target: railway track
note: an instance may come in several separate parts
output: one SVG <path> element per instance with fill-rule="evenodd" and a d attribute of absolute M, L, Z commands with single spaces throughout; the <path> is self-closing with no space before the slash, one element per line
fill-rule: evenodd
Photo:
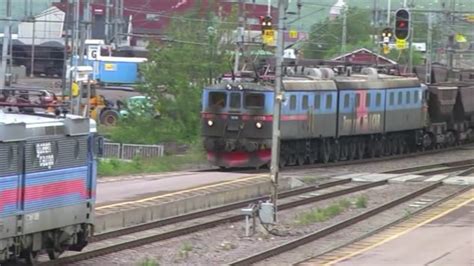
<path fill-rule="evenodd" d="M 440 214 L 452 209 L 457 206 L 468 198 L 472 198 L 473 186 L 465 186 L 465 187 L 441 199 L 441 200 L 432 202 L 424 207 L 411 213 L 409 217 L 402 217 L 394 221 L 379 227 L 372 231 L 362 235 L 350 241 L 343 244 L 322 252 L 314 256 L 302 260 L 292 265 L 328 265 L 335 261 L 337 261 L 342 257 L 354 254 L 354 248 L 359 251 L 362 244 L 363 245 L 372 245 L 379 242 L 372 237 L 379 237 L 385 234 L 391 230 L 404 229 L 396 231 L 396 235 L 416 227 L 420 224 L 426 224 L 426 221 L 432 219 Z M 390 235 L 393 236 L 394 232 Z"/>
<path fill-rule="evenodd" d="M 425 194 L 441 186 L 443 182 L 439 181 L 417 190 L 402 196 L 396 199 L 373 208 L 365 212 L 340 222 L 304 236 L 267 250 L 263 251 L 233 262 L 229 264 L 235 266 L 246 265 L 250 265 L 284 253 L 309 243 L 323 238 L 329 235 L 347 228 L 356 223 L 358 223 L 374 216 L 394 207 Z M 437 202 L 438 204 L 447 200 L 471 188 L 470 185 L 459 191 Z M 393 225 L 391 224 L 386 226 Z"/>
<path fill-rule="evenodd" d="M 467 160 L 463 160 L 451 162 L 435 164 L 408 168 L 389 171 L 383 172 L 389 174 L 401 174 L 414 173 L 426 176 L 440 174 L 448 173 L 465 170 L 474 167 L 474 159 Z"/>
<path fill-rule="evenodd" d="M 244 219 L 243 214 L 236 214 L 213 220 L 157 234 L 150 236 L 105 247 L 57 259 L 57 260 L 39 263 L 42 265 L 64 265 L 89 259 L 137 247 L 156 242 L 162 241 L 197 232 L 213 228 L 223 224 L 240 221 Z M 162 226 L 207 216 L 217 213 L 217 209 L 221 212 L 227 211 L 246 206 L 251 202 L 255 202 L 256 198 L 251 201 L 247 201 L 229 205 L 222 207 L 212 209 L 163 220 L 148 224 L 99 235 L 93 238 L 92 243 L 113 238 Z M 389 180 L 382 180 L 382 181 L 367 183 L 326 193 L 319 195 L 314 195 L 279 205 L 279 210 L 284 210 L 315 202 L 338 197 L 352 193 L 361 191 L 387 184 Z M 327 188 L 350 183 L 352 180 L 345 179 L 322 184 L 318 187 L 308 188 L 286 192 L 283 196 L 288 197 L 296 196 L 302 194 L 324 188 Z"/>
<path fill-rule="evenodd" d="M 61 258 L 57 260 L 48 262 L 41 263 L 40 265 L 63 265 L 109 254 L 136 247 L 185 235 L 212 228 L 227 223 L 240 221 L 244 219 L 243 215 L 240 214 L 236 215 L 230 215 L 226 217 L 162 233 L 115 245 L 73 255 Z M 248 204 L 267 200 L 269 197 L 260 197 L 239 202 L 173 217 L 119 230 L 101 234 L 95 236 L 91 239 L 91 243 L 94 243 L 156 228 L 217 214 L 231 211 L 248 206 Z M 389 179 L 379 181 L 342 189 L 336 191 L 309 197 L 288 202 L 279 206 L 279 210 L 284 210 L 319 201 L 333 198 L 387 184 Z M 474 160 L 463 160 L 454 162 L 429 165 L 411 168 L 401 169 L 389 172 L 403 175 L 404 174 L 425 170 L 426 176 L 430 173 L 435 174 L 442 170 L 445 173 L 468 169 L 469 172 L 474 166 Z M 280 193 L 280 199 L 288 198 L 328 188 L 334 187 L 351 183 L 352 179 L 343 179 L 324 183 L 317 185 L 300 188 Z M 438 182 L 420 191 L 429 191 L 439 186 L 442 182 Z M 374 215 L 384 210 L 382 208 L 377 211 L 369 212 Z M 430 169 L 443 167 L 442 169 L 430 170 Z M 412 199 L 407 196 L 404 200 Z"/>
<path fill-rule="evenodd" d="M 245 207 L 252 203 L 268 200 L 269 196 L 264 196 L 262 197 L 254 198 L 208 209 L 201 211 L 189 213 L 140 225 L 100 234 L 91 238 L 91 243 L 138 232 L 190 220 L 230 211 Z M 432 170 L 420 173 L 420 175 L 430 175 L 453 172 L 461 170 L 469 169 L 474 171 L 474 159 L 472 160 L 465 160 L 453 162 L 429 165 L 386 172 L 387 173 L 405 174 L 420 170 L 426 170 L 441 167 L 446 167 L 439 170 Z M 336 186 L 350 183 L 352 179 L 342 179 L 340 180 L 332 181 L 316 185 L 308 186 L 280 193 L 278 198 L 283 199 Z M 468 170 L 464 174 L 466 175 L 471 172 Z"/>
<path fill-rule="evenodd" d="M 334 162 L 322 163 L 310 164 L 298 165 L 286 166 L 281 169 L 282 172 L 286 172 L 296 170 L 301 170 L 319 168 L 326 168 L 344 166 L 367 163 L 381 162 L 393 160 L 409 158 L 413 158 L 425 155 L 429 155 L 434 154 L 456 150 L 463 147 L 470 147 L 474 145 L 472 142 L 446 148 L 434 149 L 394 155 L 360 159 L 350 160 L 343 160 Z M 262 168 L 258 169 L 251 169 L 247 168 L 241 169 L 229 169 L 221 170 L 217 168 L 198 170 L 198 172 L 203 172 L 218 171 L 227 172 L 254 173 L 263 173 L 269 170 Z"/>

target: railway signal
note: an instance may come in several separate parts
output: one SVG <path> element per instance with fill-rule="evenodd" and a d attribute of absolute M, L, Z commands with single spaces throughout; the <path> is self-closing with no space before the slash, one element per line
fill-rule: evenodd
<path fill-rule="evenodd" d="M 392 40 L 393 32 L 391 28 L 385 28 L 382 32 L 381 36 L 381 40 L 384 54 L 388 54 L 390 51 L 389 45 Z"/>
<path fill-rule="evenodd" d="M 406 9 L 398 9 L 395 14 L 395 30 L 394 34 L 396 39 L 399 40 L 406 40 L 409 38 L 410 32 L 410 12 Z"/>
<path fill-rule="evenodd" d="M 261 29 L 263 36 L 265 33 L 265 31 L 269 30 L 273 30 L 272 17 L 270 16 L 260 16 L 260 21 Z"/>

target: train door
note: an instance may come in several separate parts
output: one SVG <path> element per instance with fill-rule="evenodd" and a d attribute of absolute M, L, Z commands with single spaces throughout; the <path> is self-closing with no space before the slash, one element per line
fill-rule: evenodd
<path fill-rule="evenodd" d="M 306 116 L 306 120 L 304 120 L 303 129 L 305 133 L 305 136 L 310 136 L 311 134 L 312 114 L 312 108 L 309 108 L 309 95 L 307 94 L 303 94 L 301 103 L 302 113 Z"/>
<path fill-rule="evenodd" d="M 13 152 L 16 154 L 16 160 L 17 160 L 16 164 L 18 176 L 18 193 L 17 210 L 19 213 L 17 217 L 17 226 L 16 224 L 17 231 L 17 235 L 23 234 L 24 223 L 24 219 L 25 201 L 26 173 L 26 169 L 25 160 L 26 162 L 25 153 L 25 142 L 19 142 L 16 146 L 16 151 Z"/>
<path fill-rule="evenodd" d="M 310 108 L 309 112 L 311 117 L 310 116 L 311 122 L 310 127 L 311 135 L 314 136 L 322 135 L 318 129 L 319 126 L 322 131 L 323 127 L 320 127 L 319 123 L 323 121 L 322 120 L 320 121 L 319 122 L 318 117 L 322 117 L 321 100 L 321 93 L 317 90 L 313 96 L 313 104 Z"/>
<path fill-rule="evenodd" d="M 348 91 L 341 91 L 341 97 L 340 110 L 340 125 L 341 123 L 340 134 L 343 135 L 350 135 L 354 134 L 356 126 L 355 120 L 356 120 L 355 94 L 354 92 Z"/>

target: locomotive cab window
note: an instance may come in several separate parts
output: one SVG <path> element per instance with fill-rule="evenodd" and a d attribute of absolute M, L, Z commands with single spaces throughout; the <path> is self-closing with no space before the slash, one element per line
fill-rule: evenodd
<path fill-rule="evenodd" d="M 295 95 L 291 95 L 290 98 L 290 110 L 295 110 L 296 108 L 296 97 Z"/>
<path fill-rule="evenodd" d="M 240 109 L 241 107 L 241 94 L 239 93 L 231 93 L 230 96 L 230 108 L 236 109 Z"/>
<path fill-rule="evenodd" d="M 360 94 L 356 94 L 355 105 L 356 108 L 360 107 Z"/>
<path fill-rule="evenodd" d="M 398 94 L 398 105 L 401 105 L 403 101 L 403 94 L 404 93 L 400 92 Z"/>
<path fill-rule="evenodd" d="M 348 94 L 347 93 L 344 97 L 344 108 L 348 108 L 350 104 L 350 95 Z"/>
<path fill-rule="evenodd" d="M 331 109 L 332 107 L 332 95 L 330 94 L 326 96 L 326 109 Z"/>
<path fill-rule="evenodd" d="M 302 108 L 303 110 L 307 110 L 309 108 L 308 97 L 307 95 L 304 95 L 302 101 Z"/>
<path fill-rule="evenodd" d="M 390 92 L 389 105 L 392 106 L 394 105 L 395 101 L 395 97 L 394 92 Z"/>
<path fill-rule="evenodd" d="M 409 104 L 411 103 L 411 94 L 408 90 L 406 93 L 406 103 Z"/>
<path fill-rule="evenodd" d="M 314 100 L 314 108 L 316 109 L 320 109 L 321 105 L 321 96 L 318 94 L 319 95 L 315 95 Z"/>
<path fill-rule="evenodd" d="M 371 94 L 369 93 L 366 94 L 366 99 L 365 106 L 368 107 L 370 106 L 371 98 Z"/>
<path fill-rule="evenodd" d="M 226 105 L 226 100 L 227 94 L 224 92 L 210 92 L 209 95 L 209 107 L 218 108 L 224 108 Z"/>
<path fill-rule="evenodd" d="M 419 101 L 419 96 L 420 98 L 419 93 L 419 91 L 417 90 L 415 91 L 414 92 L 414 103 L 418 103 Z"/>
<path fill-rule="evenodd" d="M 249 93 L 245 95 L 245 106 L 246 108 L 255 109 L 263 109 L 265 104 L 265 95 L 261 93 Z"/>
<path fill-rule="evenodd" d="M 376 106 L 379 107 L 381 106 L 381 93 L 377 93 L 376 96 Z"/>

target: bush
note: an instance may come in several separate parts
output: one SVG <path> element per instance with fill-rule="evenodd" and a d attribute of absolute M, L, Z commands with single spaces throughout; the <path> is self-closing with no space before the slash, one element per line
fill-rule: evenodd
<path fill-rule="evenodd" d="M 146 173 L 152 173 L 172 171 L 183 169 L 186 165 L 193 164 L 204 163 L 206 159 L 203 149 L 196 144 L 194 144 L 188 153 L 184 155 L 167 156 L 151 159 L 140 159 L 136 158 L 131 161 L 123 161 L 116 159 L 107 159 L 99 160 L 98 167 L 98 176 L 113 176 Z"/>

